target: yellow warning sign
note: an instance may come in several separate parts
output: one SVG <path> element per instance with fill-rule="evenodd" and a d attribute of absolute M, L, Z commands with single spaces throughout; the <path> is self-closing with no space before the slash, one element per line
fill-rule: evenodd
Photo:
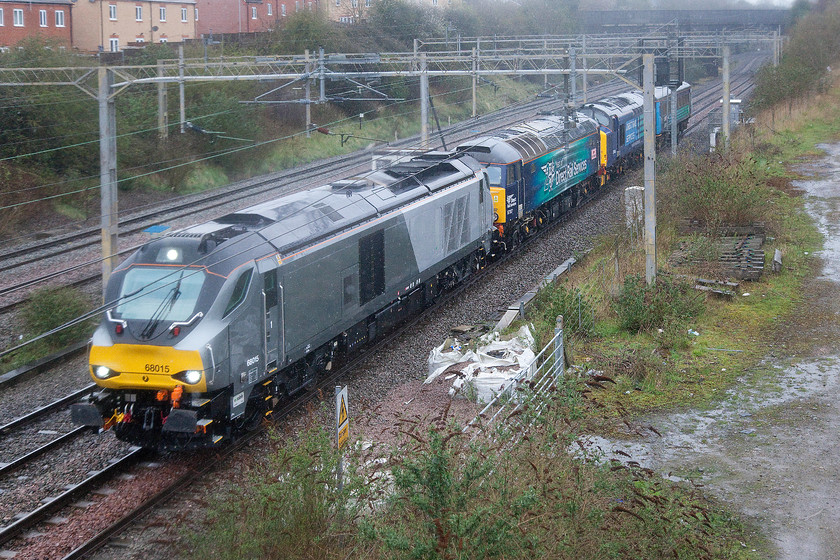
<path fill-rule="evenodd" d="M 349 432 L 348 397 L 348 392 L 347 387 L 336 386 L 336 442 L 338 449 L 342 449 L 349 439 Z"/>
<path fill-rule="evenodd" d="M 347 409 L 344 394 L 342 394 L 340 400 L 338 420 L 339 427 L 347 421 Z"/>
<path fill-rule="evenodd" d="M 349 423 L 345 423 L 339 430 L 338 435 L 338 448 L 341 449 L 345 446 L 349 437 Z"/>

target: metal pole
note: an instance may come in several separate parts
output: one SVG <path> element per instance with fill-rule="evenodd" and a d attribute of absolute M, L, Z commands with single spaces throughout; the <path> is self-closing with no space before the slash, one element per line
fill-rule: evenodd
<path fill-rule="evenodd" d="M 477 53 L 475 48 L 472 49 L 472 69 L 473 73 L 472 80 L 472 116 L 474 119 L 477 115 L 477 57 L 476 59 Z"/>
<path fill-rule="evenodd" d="M 678 130 L 678 115 L 677 90 L 680 85 L 679 80 L 679 60 L 676 52 L 676 43 L 669 59 L 669 85 L 671 90 L 670 103 L 670 125 L 671 147 L 671 155 L 676 156 L 677 152 Z"/>
<path fill-rule="evenodd" d="M 157 84 L 158 102 L 158 122 L 159 138 L 164 139 L 168 138 L 168 104 L 166 83 L 162 81 Z M 162 60 L 157 62 L 158 68 L 157 73 L 159 77 L 163 77 L 164 73 Z"/>
<path fill-rule="evenodd" d="M 587 71 L 588 63 L 587 59 L 585 55 L 586 51 L 586 37 L 584 34 L 582 41 L 583 55 L 584 55 L 582 60 L 583 66 L 583 75 L 582 79 L 583 91 L 583 102 L 584 104 L 588 102 L 588 96 L 587 92 L 588 84 L 588 76 Z"/>
<path fill-rule="evenodd" d="M 344 467 L 343 454 L 339 447 L 338 451 L 339 455 L 337 469 L 337 483 L 338 491 L 341 492 L 343 488 L 343 473 Z M 342 386 L 335 386 L 335 393 L 336 399 L 341 394 L 342 390 Z M 338 441 L 336 441 L 336 445 L 338 446 Z"/>
<path fill-rule="evenodd" d="M 427 69 L 426 53 L 420 53 L 420 105 L 421 113 L 420 117 L 421 121 L 421 148 L 428 148 L 429 141 L 428 118 L 429 86 L 429 81 Z"/>
<path fill-rule="evenodd" d="M 180 125 L 180 131 L 183 135 L 185 131 L 185 124 L 186 120 L 185 113 L 185 86 L 184 79 L 185 66 L 183 44 L 178 46 L 179 64 L 179 85 Z"/>
<path fill-rule="evenodd" d="M 100 151 L 101 227 L 102 249 L 102 283 L 103 303 L 105 299 L 105 290 L 112 271 L 116 264 L 118 224 L 117 177 L 116 142 L 116 120 L 115 103 L 111 93 L 111 86 L 114 82 L 113 71 L 105 67 L 99 67 L 98 72 L 98 93 L 97 98 L 99 110 Z"/>
<path fill-rule="evenodd" d="M 730 78 L 730 48 L 726 44 L 723 48 L 723 92 L 722 115 L 722 122 L 721 133 L 723 137 L 724 150 L 729 148 L 730 132 L 730 91 L 731 87 Z"/>
<path fill-rule="evenodd" d="M 319 69 L 320 89 L 319 102 L 322 103 L 326 102 L 325 87 L 325 74 L 324 55 L 324 51 L 323 47 L 319 47 Z"/>
<path fill-rule="evenodd" d="M 305 94 L 306 102 L 305 106 L 306 126 L 306 137 L 311 138 L 311 109 L 310 98 L 311 90 L 309 74 L 311 71 L 310 56 L 309 50 L 305 49 L 305 71 L 307 75 L 305 83 Z"/>
<path fill-rule="evenodd" d="M 645 190 L 644 194 L 646 281 L 648 285 L 654 284 L 656 277 L 656 217 L 655 166 L 656 159 L 655 146 L 654 84 L 654 54 L 643 54 L 644 110 L 644 177 Z"/>
<path fill-rule="evenodd" d="M 544 89 L 548 89 L 548 72 L 544 72 L 544 83 L 543 87 Z M 548 52 L 547 39 L 544 39 L 543 44 L 543 46 L 544 52 Z"/>
<path fill-rule="evenodd" d="M 571 103 L 575 106 L 577 103 L 577 95 L 576 84 L 577 80 L 576 67 L 576 50 L 573 46 L 569 49 L 570 67 L 570 74 L 571 96 Z"/>
<path fill-rule="evenodd" d="M 560 377 L 565 375 L 564 339 L 564 320 L 562 315 L 559 315 L 556 320 L 555 333 L 554 355 L 555 367 L 555 378 L 558 378 L 557 371 Z"/>

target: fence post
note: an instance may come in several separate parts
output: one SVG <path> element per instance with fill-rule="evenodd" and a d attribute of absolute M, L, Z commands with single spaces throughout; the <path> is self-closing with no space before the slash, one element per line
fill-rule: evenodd
<path fill-rule="evenodd" d="M 564 341 L 563 322 L 563 316 L 561 315 L 557 317 L 555 329 L 554 348 L 555 378 L 565 375 Z"/>

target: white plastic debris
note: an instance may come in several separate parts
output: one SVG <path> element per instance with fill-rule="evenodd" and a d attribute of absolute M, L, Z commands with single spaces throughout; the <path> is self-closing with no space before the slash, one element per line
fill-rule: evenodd
<path fill-rule="evenodd" d="M 488 402 L 517 376 L 532 365 L 535 355 L 532 349 L 534 340 L 529 328 L 523 325 L 511 340 L 500 341 L 498 332 L 492 332 L 480 338 L 476 349 L 463 352 L 459 342 L 449 339 L 431 351 L 428 361 L 429 374 L 424 383 L 429 383 L 446 371 L 455 372 L 456 377 L 449 392 L 450 396 L 465 394 L 475 398 L 478 402 Z M 530 371 L 524 377 L 530 379 L 534 372 Z"/>

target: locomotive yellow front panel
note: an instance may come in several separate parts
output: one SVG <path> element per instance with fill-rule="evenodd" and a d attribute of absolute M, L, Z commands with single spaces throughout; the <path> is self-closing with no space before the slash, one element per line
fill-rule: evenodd
<path fill-rule="evenodd" d="M 494 215 L 494 224 L 506 223 L 506 216 L 507 212 L 506 207 L 506 194 L 504 188 L 496 187 L 490 187 L 490 190 L 493 203 Z"/>
<path fill-rule="evenodd" d="M 206 392 L 206 380 L 202 360 L 198 351 L 177 350 L 171 347 L 127 344 L 116 344 L 110 347 L 92 346 L 89 361 L 91 378 L 100 386 L 113 389 L 157 390 L 163 389 L 171 390 L 181 384 L 186 392 Z M 191 384 L 185 381 L 184 372 L 200 372 L 198 382 Z M 97 375 L 97 368 L 108 368 L 110 373 L 102 371 Z M 177 373 L 181 379 L 174 377 Z"/>

